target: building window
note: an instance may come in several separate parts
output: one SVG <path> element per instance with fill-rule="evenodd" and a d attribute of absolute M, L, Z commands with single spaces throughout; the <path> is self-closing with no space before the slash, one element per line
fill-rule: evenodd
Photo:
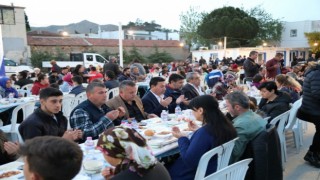
<path fill-rule="evenodd" d="M 12 25 L 16 24 L 15 23 L 14 8 L 6 7 L 0 7 L 0 24 Z"/>
<path fill-rule="evenodd" d="M 291 30 L 290 31 L 290 37 L 297 37 L 297 29 L 293 29 Z"/>

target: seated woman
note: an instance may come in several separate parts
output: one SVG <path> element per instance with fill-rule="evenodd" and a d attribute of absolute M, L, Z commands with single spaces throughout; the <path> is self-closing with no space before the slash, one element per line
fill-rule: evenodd
<path fill-rule="evenodd" d="M 39 95 L 41 89 L 43 89 L 49 87 L 49 80 L 47 75 L 43 74 L 39 74 L 36 81 L 35 81 L 31 90 L 32 95 Z"/>
<path fill-rule="evenodd" d="M 259 74 L 257 74 L 253 77 L 251 86 L 254 86 L 258 89 L 261 84 L 263 80 L 263 77 Z"/>
<path fill-rule="evenodd" d="M 291 99 L 291 103 L 293 103 L 299 99 L 300 99 L 300 95 L 301 89 L 302 91 L 300 83 L 296 81 L 296 80 L 289 76 L 282 74 L 280 74 L 275 77 L 275 81 L 279 91 L 283 91 L 288 93 L 290 95 Z"/>
<path fill-rule="evenodd" d="M 17 159 L 18 155 L 19 144 L 16 142 L 9 142 L 7 138 L 6 137 L 5 133 L 1 130 L 0 131 L 0 165 L 14 161 Z"/>
<path fill-rule="evenodd" d="M 278 91 L 276 83 L 272 81 L 268 82 L 265 82 L 260 85 L 259 88 L 262 98 L 259 104 L 259 109 L 265 113 L 266 117 L 270 117 L 268 121 L 270 122 L 272 119 L 290 109 L 289 104 L 291 103 L 291 99 L 290 95 L 285 92 L 279 91 Z"/>
<path fill-rule="evenodd" d="M 102 174 L 106 179 L 121 180 L 125 179 L 136 180 L 170 180 L 170 176 L 164 166 L 156 160 L 156 159 L 152 154 L 149 147 L 147 146 L 146 141 L 138 132 L 133 129 L 120 127 L 116 127 L 114 128 L 110 128 L 104 131 L 104 133 L 100 135 L 98 142 L 97 147 L 103 154 L 105 158 L 114 167 L 108 167 L 102 170 Z"/>
<path fill-rule="evenodd" d="M 193 110 L 193 114 L 198 121 L 202 122 L 202 127 L 198 127 L 193 121 L 188 122 L 189 130 L 195 131 L 190 140 L 187 134 L 183 134 L 178 127 L 173 127 L 172 132 L 174 137 L 178 138 L 178 142 L 180 153 L 180 157 L 172 164 L 167 167 L 169 171 L 171 178 L 174 179 L 193 180 L 195 176 L 198 164 L 202 155 L 210 150 L 231 140 L 237 137 L 236 131 L 231 122 L 227 120 L 223 113 L 220 111 L 218 102 L 213 96 L 209 95 L 202 95 L 204 96 L 199 96 L 191 100 L 189 106 Z M 211 174 L 216 171 L 217 165 L 217 158 L 213 158 L 209 161 L 208 168 L 206 174 L 207 175 Z"/>

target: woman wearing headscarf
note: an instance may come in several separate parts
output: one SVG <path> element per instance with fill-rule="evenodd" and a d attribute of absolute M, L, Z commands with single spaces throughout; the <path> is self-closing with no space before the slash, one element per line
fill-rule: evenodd
<path fill-rule="evenodd" d="M 10 79 L 7 77 L 0 77 L 0 92 L 2 97 L 8 97 L 10 93 L 13 93 L 14 94 L 14 98 L 18 98 L 19 97 L 18 93 L 16 89 L 12 87 L 12 83 Z"/>
<path fill-rule="evenodd" d="M 113 127 L 115 128 L 110 128 L 104 131 L 104 133 L 100 135 L 98 142 L 97 147 L 103 154 L 105 158 L 113 167 L 109 167 L 102 170 L 102 175 L 107 179 L 120 180 L 124 179 L 137 180 L 169 180 L 170 176 L 164 166 L 156 160 L 147 144 L 145 139 L 134 129 L 119 127 Z"/>
<path fill-rule="evenodd" d="M 73 74 L 69 73 L 67 74 L 62 78 L 63 82 L 60 86 L 60 90 L 63 92 L 68 92 L 72 89 L 73 85 L 72 80 L 72 75 Z"/>

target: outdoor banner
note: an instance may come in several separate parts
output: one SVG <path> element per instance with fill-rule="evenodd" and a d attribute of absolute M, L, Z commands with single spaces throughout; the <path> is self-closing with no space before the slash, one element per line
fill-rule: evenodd
<path fill-rule="evenodd" d="M 0 23 L 0 77 L 3 76 L 5 76 L 5 72 L 4 61 L 3 62 L 4 58 L 4 51 L 2 37 L 2 26 Z"/>

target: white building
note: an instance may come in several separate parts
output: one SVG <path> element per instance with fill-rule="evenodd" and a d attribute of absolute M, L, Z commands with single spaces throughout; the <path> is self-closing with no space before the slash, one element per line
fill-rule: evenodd
<path fill-rule="evenodd" d="M 242 48 L 228 48 L 224 51 L 223 46 L 214 45 L 211 50 L 204 50 L 192 51 L 193 57 L 200 59 L 201 56 L 208 61 L 211 56 L 214 59 L 218 58 L 221 59 L 224 57 L 230 57 L 235 60 L 239 55 L 244 56 L 244 55 L 248 57 L 250 51 L 255 50 L 259 52 L 258 60 L 262 60 L 267 61 L 273 58 L 277 52 L 282 52 L 284 55 L 285 64 L 289 66 L 294 56 L 298 57 L 300 56 L 306 59 L 309 57 L 309 52 L 310 48 L 307 39 L 304 34 L 306 32 L 316 32 L 314 31 L 320 32 L 320 20 L 316 21 L 308 21 L 286 22 L 283 23 L 284 28 L 282 32 L 282 38 L 280 43 L 280 47 L 266 47 L 260 46 L 262 47 Z"/>
<path fill-rule="evenodd" d="M 3 50 L 4 57 L 14 60 L 20 63 L 30 63 L 28 62 L 30 55 L 30 50 L 27 44 L 27 37 L 25 19 L 24 11 L 24 7 L 23 7 L 0 5 L 0 24 L 2 32 L 0 36 L 4 47 L 1 47 Z"/>

